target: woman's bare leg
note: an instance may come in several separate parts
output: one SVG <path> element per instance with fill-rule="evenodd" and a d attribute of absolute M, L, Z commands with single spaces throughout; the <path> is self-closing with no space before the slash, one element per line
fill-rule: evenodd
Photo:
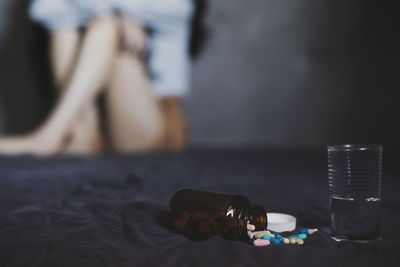
<path fill-rule="evenodd" d="M 144 62 L 140 60 L 144 47 L 143 45 L 147 43 L 147 37 L 142 27 L 137 21 L 126 18 L 122 18 L 121 22 L 122 36 L 122 48 L 124 51 L 120 53 L 116 60 L 115 68 L 110 80 L 110 85 L 106 97 L 109 132 L 112 145 L 115 151 L 134 152 L 158 149 L 167 150 L 181 150 L 187 143 L 187 130 L 186 125 L 181 107 L 181 100 L 177 97 L 172 97 L 156 99 L 151 92 L 149 79 L 145 69 Z"/>
<path fill-rule="evenodd" d="M 59 152 L 62 148 L 64 139 L 73 124 L 91 104 L 103 87 L 108 78 L 111 69 L 113 65 L 118 46 L 118 32 L 115 18 L 111 17 L 94 20 L 89 27 L 83 41 L 81 51 L 77 62 L 76 67 L 66 88 L 50 115 L 43 125 L 34 133 L 27 136 L 0 140 L 0 153 L 18 154 L 23 153 L 48 154 Z"/>
<path fill-rule="evenodd" d="M 156 147 L 163 133 L 163 119 L 162 114 L 155 98 L 150 91 L 150 83 L 143 63 L 138 57 L 127 52 L 121 52 L 116 59 L 108 90 L 106 94 L 107 116 L 107 125 L 109 129 L 110 138 L 110 142 L 114 150 L 121 152 L 134 152 L 151 150 Z"/>
<path fill-rule="evenodd" d="M 177 97 L 172 97 L 157 99 L 153 96 L 150 90 L 150 83 L 142 61 L 136 56 L 131 53 L 122 52 L 116 59 L 114 70 L 110 80 L 110 85 L 106 95 L 107 113 L 107 118 L 111 144 L 114 150 L 121 152 L 133 152 L 155 150 L 161 150 L 176 151 L 181 150 L 186 147 L 188 140 L 188 134 L 186 121 L 181 106 L 181 99 Z"/>
<path fill-rule="evenodd" d="M 66 29 L 57 31 L 51 34 L 51 57 L 53 73 L 57 88 L 59 88 L 62 93 L 66 88 L 76 65 L 80 49 L 81 36 L 77 29 Z M 92 154 L 101 151 L 101 143 L 100 124 L 97 107 L 94 100 L 86 109 L 79 118 L 72 126 L 71 132 L 68 137 L 68 142 L 63 149 L 62 153 L 83 154 Z"/>
<path fill-rule="evenodd" d="M 70 29 L 59 30 L 51 33 L 50 38 L 50 55 L 53 74 L 54 79 L 57 87 L 61 90 L 65 89 L 66 85 L 71 78 L 72 72 L 78 58 L 79 52 L 79 48 L 81 40 L 81 35 L 77 29 L 72 28 Z"/>

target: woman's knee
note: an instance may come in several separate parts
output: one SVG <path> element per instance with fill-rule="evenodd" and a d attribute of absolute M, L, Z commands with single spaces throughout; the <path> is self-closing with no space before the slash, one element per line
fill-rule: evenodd
<path fill-rule="evenodd" d="M 126 51 L 120 51 L 116 54 L 115 58 L 112 77 L 111 81 L 120 80 L 120 79 L 125 80 L 134 81 L 135 83 L 146 84 L 150 83 L 146 68 L 146 63 L 136 55 L 133 54 Z M 122 81 L 116 81 L 119 83 Z"/>
<path fill-rule="evenodd" d="M 115 15 L 109 15 L 105 16 L 97 17 L 93 19 L 92 19 L 88 25 L 87 31 L 88 30 L 94 30 L 94 29 L 106 32 L 110 32 L 115 35 L 119 35 L 119 30 L 117 18 Z"/>
<path fill-rule="evenodd" d="M 116 65 L 125 68 L 125 67 L 132 68 L 141 68 L 139 69 L 145 68 L 145 63 L 137 54 L 133 54 L 127 51 L 119 51 L 117 55 L 116 56 Z"/>

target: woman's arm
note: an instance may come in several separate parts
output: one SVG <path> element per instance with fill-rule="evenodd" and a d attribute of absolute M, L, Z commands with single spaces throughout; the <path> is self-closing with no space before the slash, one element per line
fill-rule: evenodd
<path fill-rule="evenodd" d="M 118 20 L 119 21 L 121 41 L 120 39 L 121 50 L 129 52 L 136 55 L 143 55 L 146 53 L 148 46 L 148 40 L 147 33 L 143 26 L 133 19 L 126 17 L 121 16 Z"/>

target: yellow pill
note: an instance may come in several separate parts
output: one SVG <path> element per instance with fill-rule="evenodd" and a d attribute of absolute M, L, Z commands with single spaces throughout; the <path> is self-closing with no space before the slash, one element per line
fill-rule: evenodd
<path fill-rule="evenodd" d="M 304 244 L 304 240 L 297 238 L 296 241 L 297 244 L 302 245 Z"/>
<path fill-rule="evenodd" d="M 296 239 L 292 238 L 290 240 L 290 244 L 296 244 Z"/>
<path fill-rule="evenodd" d="M 270 232 L 268 231 L 259 231 L 255 232 L 252 233 L 254 233 L 254 237 L 259 239 L 263 237 L 265 235 L 270 235 Z"/>
<path fill-rule="evenodd" d="M 262 238 L 262 236 L 267 235 L 271 237 L 275 237 L 275 235 L 273 234 L 268 233 L 264 233 L 260 238 Z"/>
<path fill-rule="evenodd" d="M 285 244 L 289 244 L 289 242 L 290 242 L 288 238 L 284 238 L 283 241 Z"/>

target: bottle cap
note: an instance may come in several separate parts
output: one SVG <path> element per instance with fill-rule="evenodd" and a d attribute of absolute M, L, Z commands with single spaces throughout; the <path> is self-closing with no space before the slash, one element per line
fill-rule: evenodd
<path fill-rule="evenodd" d="M 293 216 L 288 214 L 278 213 L 267 213 L 267 219 L 268 223 L 267 225 L 267 229 L 276 232 L 282 232 L 291 231 L 295 230 L 296 226 L 296 217 Z"/>

